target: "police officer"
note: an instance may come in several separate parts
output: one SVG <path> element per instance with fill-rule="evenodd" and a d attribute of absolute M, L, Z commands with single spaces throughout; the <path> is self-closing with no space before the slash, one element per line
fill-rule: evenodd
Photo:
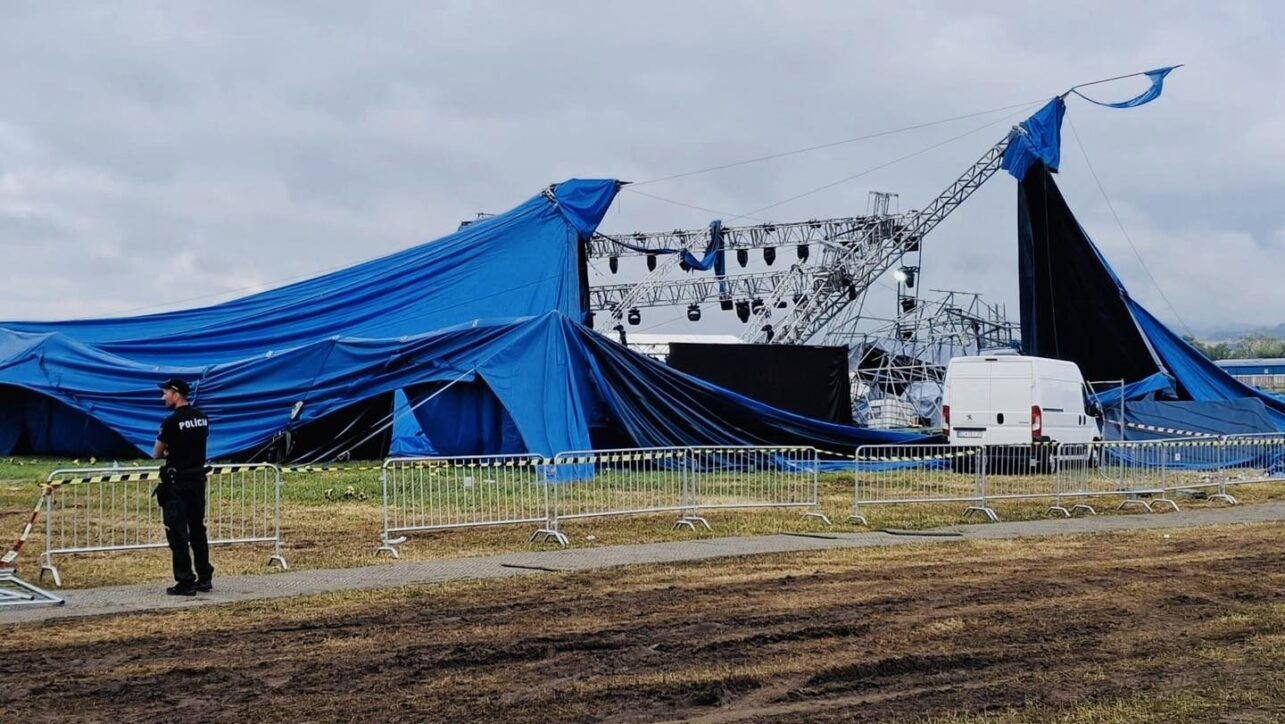
<path fill-rule="evenodd" d="M 166 589 L 168 595 L 189 596 L 212 590 L 213 568 L 210 563 L 205 524 L 206 456 L 209 425 L 207 416 L 188 402 L 190 386 L 182 379 L 169 379 L 159 385 L 163 392 L 163 403 L 174 412 L 162 423 L 154 449 L 154 459 L 165 459 L 156 496 L 162 508 L 168 543 L 172 553 L 173 574 L 177 584 Z"/>

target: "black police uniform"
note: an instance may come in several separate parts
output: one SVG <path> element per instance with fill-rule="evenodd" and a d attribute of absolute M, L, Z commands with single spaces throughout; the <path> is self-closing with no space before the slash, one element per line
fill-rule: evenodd
<path fill-rule="evenodd" d="M 209 423 L 205 414 L 190 404 L 178 408 L 162 423 L 158 438 L 167 448 L 162 490 L 159 495 L 168 542 L 172 553 L 174 578 L 181 587 L 192 587 L 198 582 L 209 582 L 212 577 L 205 523 L 206 457 Z"/>

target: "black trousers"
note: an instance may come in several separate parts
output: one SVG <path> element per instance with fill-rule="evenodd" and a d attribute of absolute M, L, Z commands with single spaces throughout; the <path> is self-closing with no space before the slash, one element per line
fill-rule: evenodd
<path fill-rule="evenodd" d="M 168 492 L 162 505 L 163 518 L 168 542 L 172 554 L 173 574 L 179 584 L 193 584 L 198 580 L 208 581 L 212 579 L 213 569 L 209 561 L 209 549 L 204 519 L 206 503 L 206 478 L 202 475 L 198 477 L 180 476 L 179 480 L 168 484 Z"/>

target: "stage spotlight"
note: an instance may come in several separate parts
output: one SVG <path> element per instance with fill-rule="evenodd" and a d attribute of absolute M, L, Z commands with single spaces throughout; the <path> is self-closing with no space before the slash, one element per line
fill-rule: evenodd
<path fill-rule="evenodd" d="M 636 308 L 631 308 L 628 313 L 627 318 L 628 323 L 633 326 L 637 326 L 641 321 L 641 315 L 640 310 Z"/>
<path fill-rule="evenodd" d="M 750 304 L 745 300 L 735 302 L 735 308 L 738 319 L 743 323 L 748 322 L 751 313 L 750 308 Z"/>
<path fill-rule="evenodd" d="M 741 248 L 743 249 L 737 249 L 736 256 L 737 261 L 740 266 L 743 267 L 747 266 L 749 257 L 748 250 Z"/>
<path fill-rule="evenodd" d="M 721 298 L 720 301 L 720 307 L 722 311 L 732 311 L 734 308 L 734 301 L 730 298 Z"/>
<path fill-rule="evenodd" d="M 853 283 L 848 283 L 847 287 L 847 291 L 848 297 L 850 301 L 855 301 L 858 297 L 858 292 L 856 287 Z"/>
<path fill-rule="evenodd" d="M 899 326 L 897 328 L 897 332 L 900 337 L 903 341 L 908 341 L 912 339 L 914 330 L 911 328 L 903 328 Z"/>
<path fill-rule="evenodd" d="M 685 257 L 680 257 L 679 266 L 682 271 L 686 272 L 690 271 L 692 267 L 687 261 Z"/>
<path fill-rule="evenodd" d="M 701 318 L 701 307 L 697 304 L 693 303 L 687 307 L 687 319 L 692 322 L 698 322 Z"/>
<path fill-rule="evenodd" d="M 902 297 L 900 300 L 901 309 L 903 313 L 911 313 L 917 306 L 917 300 L 913 297 Z"/>
<path fill-rule="evenodd" d="M 764 325 L 761 330 L 765 335 L 765 341 L 769 343 L 773 340 L 774 334 L 773 329 L 771 325 Z"/>
<path fill-rule="evenodd" d="M 647 267 L 649 271 L 655 271 L 657 264 L 657 259 L 655 254 L 647 254 Z"/>
<path fill-rule="evenodd" d="M 753 314 L 760 314 L 764 307 L 764 301 L 760 298 L 755 298 L 752 302 L 750 307 Z"/>
<path fill-rule="evenodd" d="M 627 345 L 627 341 L 626 330 L 623 325 L 616 325 L 613 329 L 618 335 L 620 344 Z"/>
<path fill-rule="evenodd" d="M 786 300 L 782 299 L 775 304 L 776 308 L 781 309 L 787 308 L 788 304 Z"/>
<path fill-rule="evenodd" d="M 808 244 L 799 244 L 796 248 L 796 254 L 799 261 L 806 261 L 809 257 L 810 250 Z"/>
<path fill-rule="evenodd" d="M 776 258 L 776 251 L 774 247 L 765 247 L 763 250 L 763 258 L 765 263 L 769 266 L 773 265 Z"/>
<path fill-rule="evenodd" d="M 609 267 L 610 271 L 614 274 L 618 272 L 619 262 L 618 256 L 613 255 L 609 257 Z"/>
<path fill-rule="evenodd" d="M 896 280 L 903 284 L 908 288 L 913 288 L 916 280 L 917 267 L 909 266 L 904 266 L 897 269 L 894 273 Z"/>

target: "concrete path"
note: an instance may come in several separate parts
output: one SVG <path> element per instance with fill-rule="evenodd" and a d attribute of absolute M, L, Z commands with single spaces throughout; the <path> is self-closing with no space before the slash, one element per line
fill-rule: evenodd
<path fill-rule="evenodd" d="M 787 534 L 560 550 L 527 551 L 487 557 L 399 563 L 358 568 L 290 571 L 279 574 L 215 578 L 216 592 L 189 598 L 163 596 L 164 582 L 65 591 L 66 604 L 58 606 L 0 608 L 0 623 L 44 621 L 61 618 L 161 610 L 355 590 L 381 589 L 443 582 L 598 569 L 635 564 L 676 563 L 729 557 L 819 550 L 949 543 L 963 541 L 1057 536 L 1240 523 L 1285 522 L 1285 501 L 1263 504 L 1158 514 L 1108 515 L 1071 519 L 967 525 L 898 534 L 884 532 Z"/>

